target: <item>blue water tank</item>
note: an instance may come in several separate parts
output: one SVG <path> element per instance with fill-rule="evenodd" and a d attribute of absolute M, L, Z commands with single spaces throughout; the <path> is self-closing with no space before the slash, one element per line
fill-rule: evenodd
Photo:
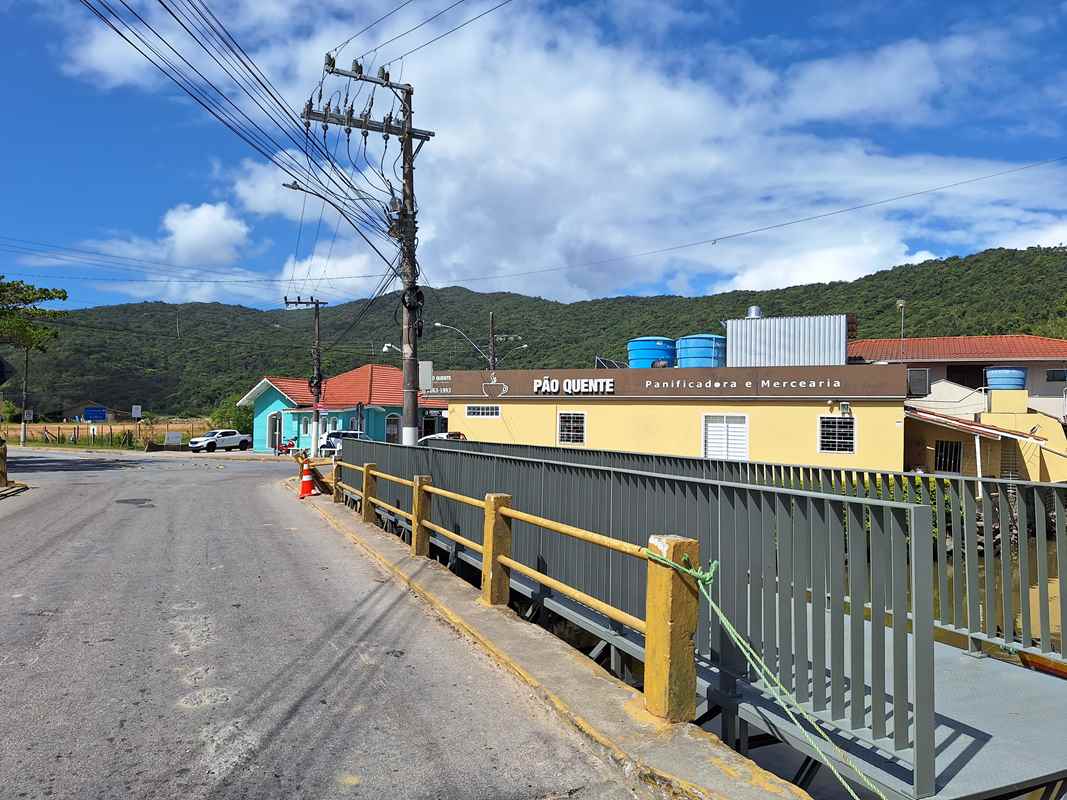
<path fill-rule="evenodd" d="M 667 367 L 673 367 L 675 363 L 675 341 L 671 338 L 655 336 L 648 336 L 630 340 L 627 345 L 629 365 L 632 368 L 650 368 L 657 362 L 665 362 Z"/>
<path fill-rule="evenodd" d="M 724 367 L 726 363 L 726 338 L 720 335 L 706 334 L 696 334 L 680 338 L 676 342 L 677 365 L 681 368 L 710 367 Z"/>
<path fill-rule="evenodd" d="M 987 388 L 992 390 L 999 389 L 1026 389 L 1027 368 L 1021 367 L 990 367 L 985 370 Z"/>

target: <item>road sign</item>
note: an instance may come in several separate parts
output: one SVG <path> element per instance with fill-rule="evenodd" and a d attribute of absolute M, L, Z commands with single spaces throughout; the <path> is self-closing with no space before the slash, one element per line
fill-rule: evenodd
<path fill-rule="evenodd" d="M 132 419 L 137 420 L 142 418 L 142 405 L 133 405 L 132 408 L 131 415 Z"/>
<path fill-rule="evenodd" d="M 167 432 L 165 435 L 165 445 L 170 446 L 181 446 L 182 433 L 178 432 Z"/>
<path fill-rule="evenodd" d="M 107 409 L 103 407 L 84 407 L 83 418 L 86 421 L 107 421 Z"/>
<path fill-rule="evenodd" d="M 23 415 L 24 421 L 28 422 L 32 422 L 34 417 L 34 413 L 33 409 L 25 409 Z"/>

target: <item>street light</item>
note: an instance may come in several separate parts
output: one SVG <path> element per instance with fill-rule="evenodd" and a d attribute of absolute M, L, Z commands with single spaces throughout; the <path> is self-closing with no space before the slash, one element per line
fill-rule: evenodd
<path fill-rule="evenodd" d="M 382 353 L 387 353 L 391 351 L 395 351 L 402 354 L 403 351 L 398 347 L 390 343 L 385 343 L 382 348 Z"/>
<path fill-rule="evenodd" d="M 523 344 L 509 351 L 503 356 L 498 359 L 498 363 L 502 361 L 512 354 L 520 350 L 528 349 L 530 344 Z"/>
<path fill-rule="evenodd" d="M 491 370 L 495 368 L 493 361 L 474 341 L 461 330 L 459 328 L 438 322 L 434 322 L 434 327 L 441 328 L 446 328 L 455 331 L 468 341 L 481 357 L 485 359 Z"/>

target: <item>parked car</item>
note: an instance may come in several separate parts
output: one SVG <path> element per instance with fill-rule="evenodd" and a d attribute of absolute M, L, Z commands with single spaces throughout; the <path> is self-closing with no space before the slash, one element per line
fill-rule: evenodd
<path fill-rule="evenodd" d="M 209 430 L 200 436 L 189 439 L 189 449 L 195 453 L 202 451 L 213 452 L 219 449 L 230 451 L 235 449 L 246 450 L 252 446 L 252 434 L 240 434 L 237 430 L 227 429 Z"/>
<path fill-rule="evenodd" d="M 319 450 L 320 455 L 324 457 L 332 456 L 339 452 L 341 448 L 341 443 L 343 439 L 348 438 L 366 441 L 372 441 L 370 437 L 364 432 L 359 430 L 338 430 L 329 432 L 320 437 Z"/>
<path fill-rule="evenodd" d="M 468 438 L 462 432 L 455 431 L 451 432 L 446 432 L 438 433 L 422 437 L 417 441 L 417 445 L 422 446 L 430 446 L 430 443 L 435 440 L 455 440 L 464 441 Z"/>

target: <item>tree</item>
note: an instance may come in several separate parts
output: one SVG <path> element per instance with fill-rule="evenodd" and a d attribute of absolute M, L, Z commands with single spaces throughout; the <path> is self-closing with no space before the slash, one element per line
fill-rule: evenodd
<path fill-rule="evenodd" d="M 67 300 L 67 291 L 60 289 L 49 289 L 37 287 L 22 281 L 4 281 L 0 274 L 0 342 L 11 344 L 20 349 L 44 350 L 47 342 L 55 336 L 55 331 L 39 323 L 59 316 L 62 312 L 52 309 L 40 308 L 39 303 Z"/>
<path fill-rule="evenodd" d="M 253 416 L 252 408 L 237 406 L 237 402 L 241 397 L 240 393 L 227 396 L 222 400 L 211 414 L 210 419 L 214 427 L 232 428 L 244 433 L 252 432 Z"/>
<path fill-rule="evenodd" d="M 2 418 L 4 422 L 9 423 L 14 422 L 19 413 L 18 408 L 15 404 L 9 400 L 0 401 L 0 418 Z"/>

